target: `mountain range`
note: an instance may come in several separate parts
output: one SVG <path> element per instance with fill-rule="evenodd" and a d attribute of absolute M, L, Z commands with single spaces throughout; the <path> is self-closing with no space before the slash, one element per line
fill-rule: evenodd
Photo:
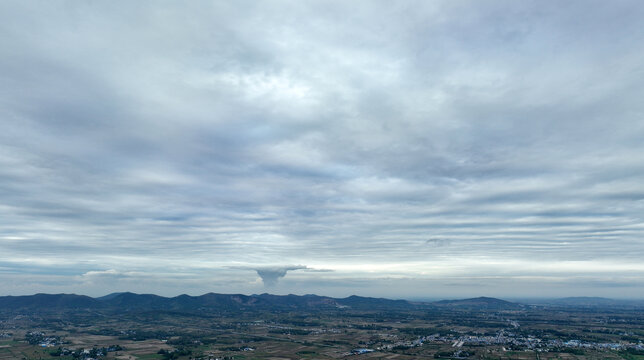
<path fill-rule="evenodd" d="M 405 300 L 351 296 L 344 298 L 336 298 L 314 295 L 274 295 L 265 293 L 257 295 L 207 293 L 199 296 L 180 295 L 175 297 L 166 297 L 150 294 L 137 294 L 129 292 L 119 292 L 96 298 L 73 294 L 39 294 L 23 296 L 0 296 L 0 311 L 29 311 L 94 310 L 104 310 L 121 312 L 162 310 L 163 311 L 236 311 L 259 310 L 279 311 L 339 309 L 368 310 L 412 310 L 416 309 L 453 310 L 518 310 L 528 307 L 524 304 L 488 297 L 428 302 L 413 302 Z M 631 302 L 601 298 L 576 297 L 541 301 L 537 306 L 591 307 L 608 306 L 622 306 L 626 304 L 642 306 L 642 302 Z"/>
<path fill-rule="evenodd" d="M 444 307 L 465 308 L 478 307 L 488 309 L 514 309 L 524 306 L 519 304 L 492 298 L 482 298 L 459 300 L 452 300 L 432 303 L 416 302 L 356 296 L 355 295 L 344 298 L 336 298 L 314 295 L 279 295 L 265 294 L 253 295 L 208 293 L 200 296 L 181 295 L 174 297 L 166 297 L 150 294 L 137 294 L 129 292 L 121 292 L 95 298 L 83 295 L 69 294 L 39 294 L 23 296 L 0 296 L 0 310 L 10 311 L 21 310 L 27 311 L 88 309 L 99 310 L 138 311 L 158 310 L 175 311 L 191 311 L 208 310 L 212 311 L 259 310 L 351 309 L 360 310 L 407 310 L 431 307 Z"/>

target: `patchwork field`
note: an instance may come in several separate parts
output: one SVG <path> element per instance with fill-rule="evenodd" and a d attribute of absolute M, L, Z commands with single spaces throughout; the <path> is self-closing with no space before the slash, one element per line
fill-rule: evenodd
<path fill-rule="evenodd" d="M 137 311 L 121 313 L 89 314 L 82 311 L 68 311 L 45 314 L 3 314 L 0 323 L 0 360 L 19 359 L 120 359 L 125 360 L 148 359 L 258 359 L 288 360 L 293 359 L 380 359 L 401 360 L 426 358 L 441 359 L 593 360 L 597 359 L 644 360 L 644 315 L 638 309 L 575 309 L 526 307 L 519 309 L 474 309 L 388 310 L 361 311 L 346 309 L 311 311 L 237 311 L 213 313 L 203 312 Z"/>

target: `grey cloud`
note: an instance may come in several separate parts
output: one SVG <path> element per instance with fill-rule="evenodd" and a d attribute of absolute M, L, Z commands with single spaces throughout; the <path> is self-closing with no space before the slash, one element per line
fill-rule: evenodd
<path fill-rule="evenodd" d="M 306 272 L 319 273 L 323 273 L 334 272 L 334 270 L 332 269 L 315 269 L 306 267 L 302 270 Z"/>
<path fill-rule="evenodd" d="M 335 2 L 189 3 L 53 3 L 7 1 L 0 4 L 0 273 L 41 277 L 48 272 L 69 278 L 70 290 L 81 274 L 108 269 L 152 275 L 165 267 L 204 285 L 199 289 L 255 292 L 258 286 L 247 278 L 249 268 L 274 284 L 293 269 L 272 264 L 302 264 L 329 272 L 302 268 L 280 284 L 280 288 L 297 283 L 303 290 L 315 283 L 319 292 L 348 289 L 331 283 L 365 275 L 350 266 L 363 266 L 384 279 L 389 267 L 415 268 L 408 277 L 432 276 L 437 262 L 452 275 L 466 272 L 453 264 L 468 263 L 476 273 L 478 263 L 530 262 L 534 258 L 559 262 L 626 263 L 636 269 L 642 257 L 644 170 L 641 163 L 644 148 L 642 44 L 644 7 L 639 2 L 513 2 Z M 615 280 L 615 272 L 606 267 L 596 280 L 598 290 L 603 278 Z M 514 264 L 502 270 L 489 270 L 488 276 L 511 276 Z M 166 286 L 158 280 L 159 292 L 182 288 L 180 280 Z M 385 283 L 373 279 L 372 290 Z M 127 286 L 124 278 L 111 286 Z M 241 269 L 235 264 L 258 264 Z"/>
<path fill-rule="evenodd" d="M 315 269 L 302 265 L 284 265 L 282 266 L 229 266 L 230 269 L 243 270 L 251 270 L 255 271 L 262 281 L 265 287 L 273 287 L 277 285 L 280 278 L 284 278 L 289 271 L 300 270 L 304 270 L 310 272 L 326 272 L 331 271 L 326 269 Z"/>
<path fill-rule="evenodd" d="M 275 267 L 266 267 L 255 269 L 258 274 L 262 280 L 263 284 L 267 287 L 272 287 L 278 284 L 279 279 L 285 277 L 288 271 L 303 269 L 307 269 L 307 266 L 299 266 Z"/>
<path fill-rule="evenodd" d="M 425 244 L 430 245 L 434 247 L 442 247 L 451 245 L 451 241 L 449 239 L 439 238 L 433 238 L 426 240 Z"/>

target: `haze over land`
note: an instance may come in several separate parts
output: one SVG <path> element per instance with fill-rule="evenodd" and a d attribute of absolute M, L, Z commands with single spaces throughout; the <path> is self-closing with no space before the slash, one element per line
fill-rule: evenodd
<path fill-rule="evenodd" d="M 218 293 L 311 293 L 341 297 L 353 294 L 399 298 L 577 296 L 644 297 L 644 69 L 644 4 L 636 1 L 349 2 L 100 2 L 44 2 L 2 1 L 0 9 L 0 295 L 71 292 L 99 296 L 118 290 L 165 295 Z"/>

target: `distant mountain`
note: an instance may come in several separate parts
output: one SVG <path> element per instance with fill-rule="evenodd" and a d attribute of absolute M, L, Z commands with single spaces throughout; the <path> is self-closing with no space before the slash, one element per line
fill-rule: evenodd
<path fill-rule="evenodd" d="M 129 292 L 119 292 L 96 298 L 71 294 L 59 294 L 55 295 L 39 294 L 28 296 L 8 296 L 0 297 L 0 310 L 11 311 L 19 310 L 26 311 L 53 311 L 83 309 L 114 311 L 118 312 L 163 310 L 168 311 L 233 311 L 256 310 L 275 310 L 286 311 L 295 310 L 338 309 L 350 308 L 360 310 L 387 309 L 413 309 L 420 306 L 404 300 L 393 300 L 355 296 L 339 299 L 315 295 L 277 295 L 267 294 L 253 295 L 208 293 L 200 296 L 181 295 L 169 298 L 151 294 L 137 294 Z"/>
<path fill-rule="evenodd" d="M 49 310 L 72 309 L 82 309 L 99 307 L 101 303 L 97 300 L 87 296 L 71 294 L 37 294 L 26 296 L 6 296 L 0 297 L 0 310 L 16 310 L 21 309 L 28 310 L 51 309 Z"/>
<path fill-rule="evenodd" d="M 327 307 L 337 307 L 338 304 L 336 299 L 328 297 L 308 294 L 301 296 L 291 294 L 283 296 L 268 294 L 264 293 L 259 295 L 254 295 L 250 296 L 273 306 L 291 308 L 304 308 Z"/>
<path fill-rule="evenodd" d="M 165 297 L 149 294 L 137 294 L 129 292 L 124 292 L 110 298 L 102 301 L 102 305 L 110 307 L 114 307 L 125 310 L 145 310 L 162 309 L 167 307 L 170 299 Z"/>
<path fill-rule="evenodd" d="M 408 309 L 416 306 L 419 304 L 414 304 L 406 300 L 394 300 L 382 298 L 361 297 L 354 295 L 346 298 L 336 300 L 339 306 L 345 306 L 353 308 L 382 309 Z"/>
<path fill-rule="evenodd" d="M 442 300 L 431 303 L 431 305 L 444 308 L 479 309 L 507 310 L 520 309 L 524 307 L 524 305 L 495 298 L 487 297 L 479 297 L 475 298 L 454 300 Z"/>
<path fill-rule="evenodd" d="M 370 310 L 412 310 L 416 309 L 429 310 L 474 310 L 478 311 L 517 310 L 524 309 L 527 305 L 495 298 L 485 297 L 429 302 L 414 302 L 381 298 L 362 297 L 353 295 L 345 298 L 336 298 L 314 295 L 280 295 L 264 294 L 254 295 L 209 293 L 199 296 L 181 295 L 174 297 L 166 297 L 150 294 L 137 294 L 129 292 L 119 292 L 96 298 L 72 294 L 38 294 L 27 296 L 0 296 L 0 311 L 52 312 L 79 310 L 96 310 L 112 312 L 169 311 L 191 312 L 250 311 L 256 310 L 267 311 L 287 311 L 337 309 Z M 618 300 L 594 297 L 572 297 L 563 299 L 542 300 L 535 302 L 540 306 L 585 307 L 644 307 L 644 301 L 626 300 Z"/>

